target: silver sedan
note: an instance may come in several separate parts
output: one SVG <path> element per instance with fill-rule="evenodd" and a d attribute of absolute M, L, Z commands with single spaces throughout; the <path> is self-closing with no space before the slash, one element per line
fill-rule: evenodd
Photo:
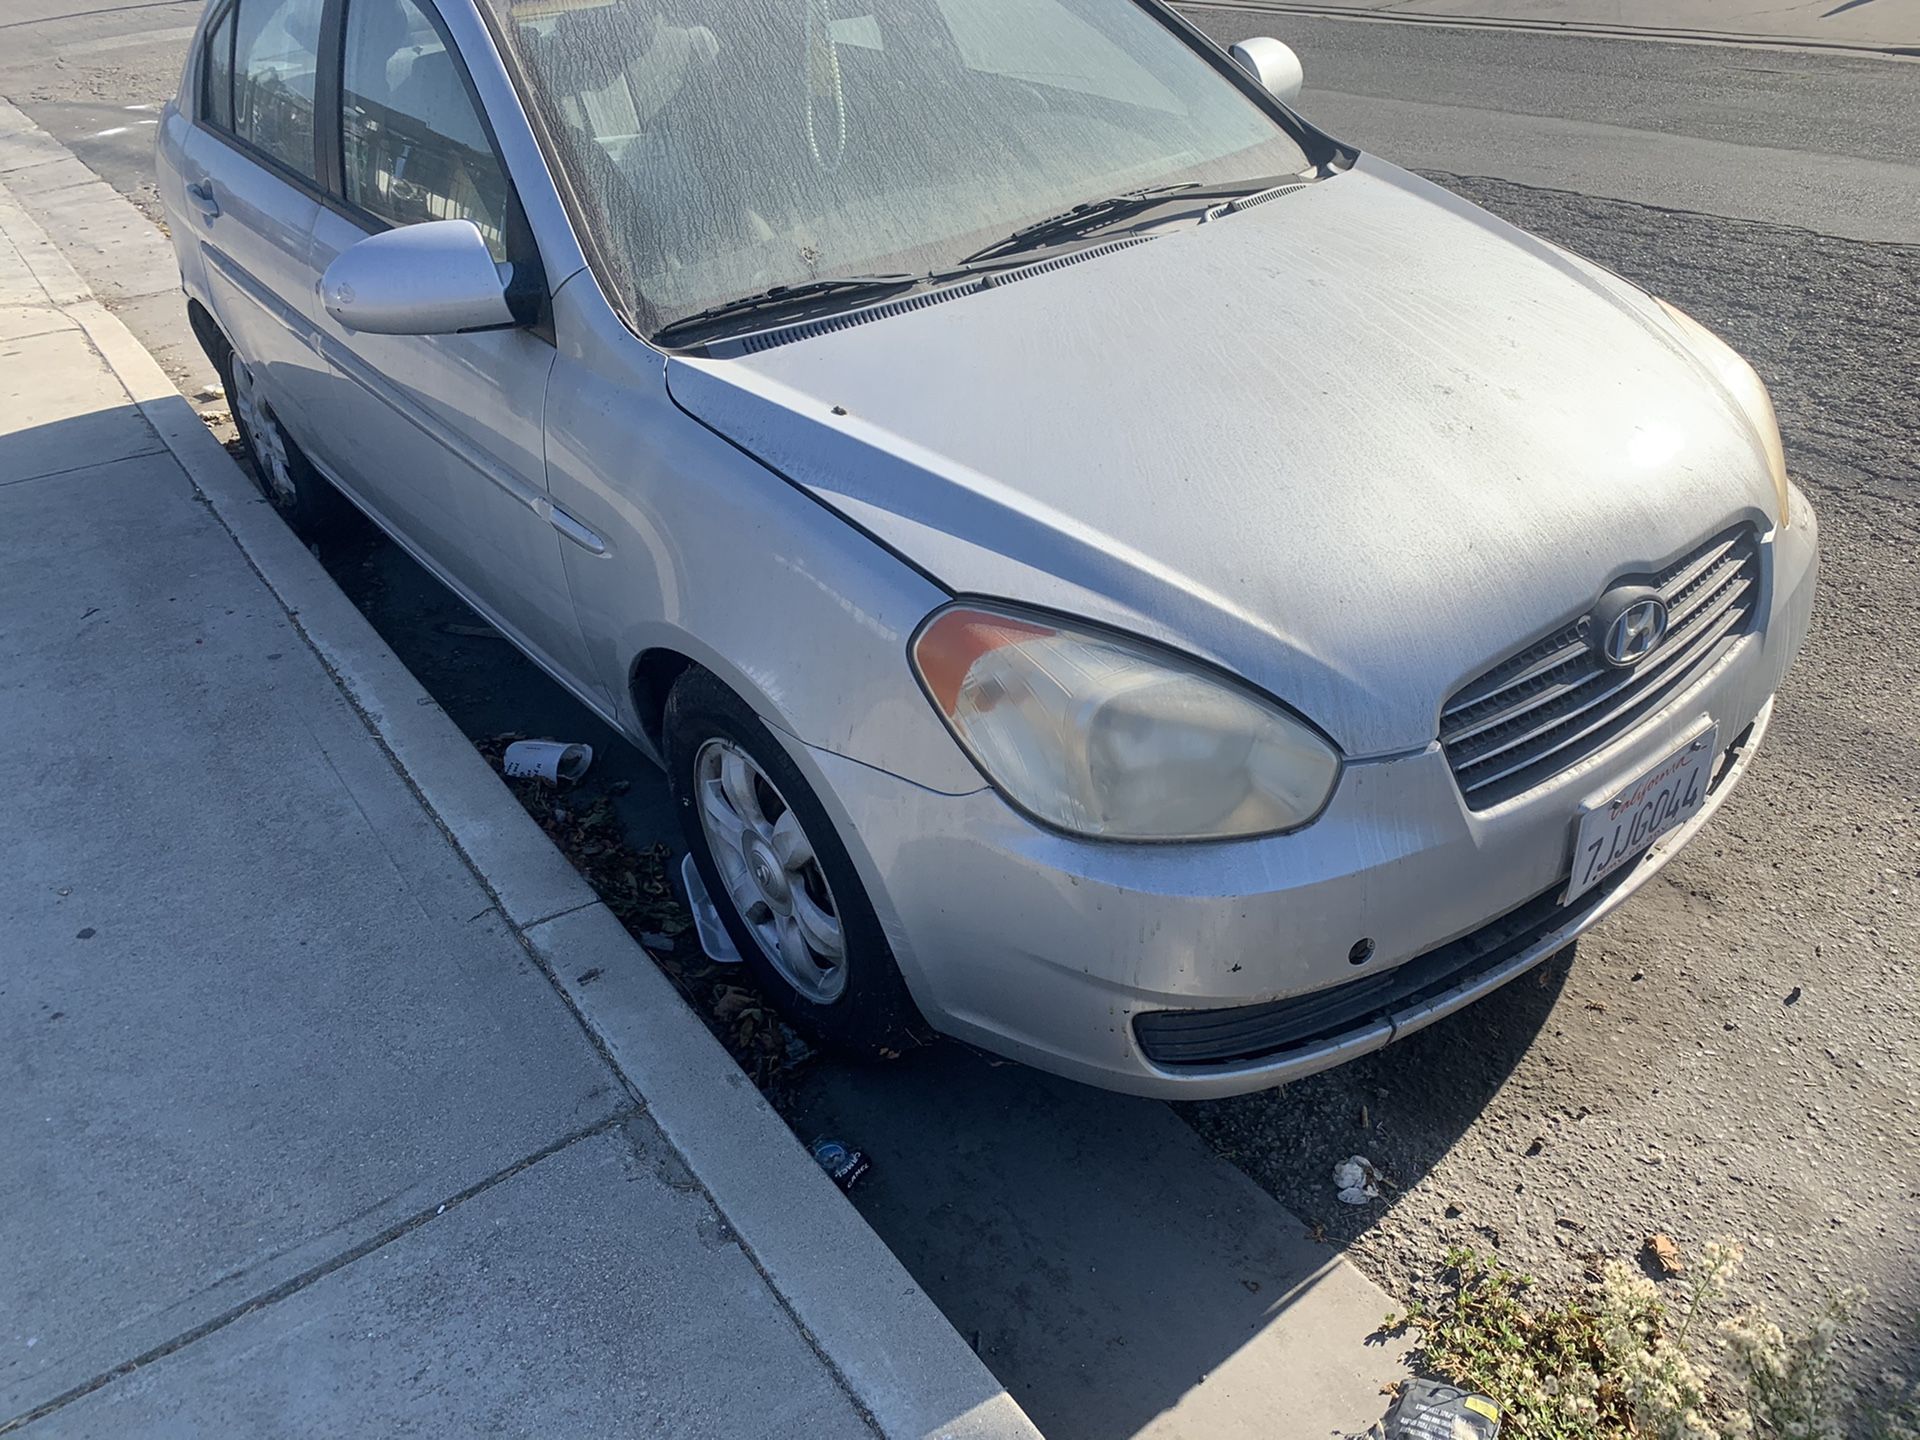
<path fill-rule="evenodd" d="M 1296 113 L 1299 61 L 1271 38 L 1223 50 L 1153 0 L 212 0 L 159 137 L 158 172 L 194 325 L 224 374 L 266 498 L 309 535 L 362 510 L 579 698 L 663 763 L 686 826 L 693 897 L 800 1026 L 845 1049 L 887 1054 L 938 1030 L 1100 1086 L 1198 1098 L 1269 1086 L 1390 1043 L 1523 973 L 1617 907 L 1708 819 L 1749 764 L 1808 623 L 1817 568 L 1815 516 L 1788 475 L 1766 388 L 1734 351 L 1673 306 L 1319 130 Z"/>

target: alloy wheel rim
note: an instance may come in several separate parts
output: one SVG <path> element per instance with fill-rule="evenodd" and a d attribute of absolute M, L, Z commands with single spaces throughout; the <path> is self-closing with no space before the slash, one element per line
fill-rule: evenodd
<path fill-rule="evenodd" d="M 292 478 L 284 442 L 277 425 L 260 400 L 249 367 L 237 358 L 233 361 L 234 409 L 241 422 L 250 453 L 272 499 L 284 506 L 291 506 L 297 501 L 297 491 Z"/>
<path fill-rule="evenodd" d="M 832 1004 L 845 991 L 847 979 L 845 943 L 837 906 L 812 844 L 798 816 L 769 776 L 744 750 L 725 738 L 707 740 L 694 757 L 696 804 L 704 834 L 726 890 L 766 958 L 801 995 L 817 1004 Z"/>

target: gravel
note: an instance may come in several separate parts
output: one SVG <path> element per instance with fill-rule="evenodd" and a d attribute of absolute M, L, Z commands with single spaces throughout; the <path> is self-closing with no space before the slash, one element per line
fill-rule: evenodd
<path fill-rule="evenodd" d="M 1180 1108 L 1206 1140 L 1402 1298 L 1427 1283 L 1446 1244 L 1498 1245 L 1510 1261 L 1549 1282 L 1579 1283 L 1590 1254 L 1633 1256 L 1652 1233 L 1668 1234 L 1690 1255 L 1709 1239 L 1735 1237 L 1749 1248 L 1735 1301 L 1765 1300 L 1778 1316 L 1805 1313 L 1830 1291 L 1857 1284 L 1870 1291 L 1843 1363 L 1855 1381 L 1920 1370 L 1920 1162 L 1915 938 L 1920 929 L 1920 498 L 1913 478 L 1920 411 L 1920 251 L 1444 174 L 1433 179 L 1677 302 L 1744 352 L 1772 387 L 1793 474 L 1814 499 L 1823 525 L 1823 581 L 1811 639 L 1785 686 L 1768 743 L 1718 819 L 1632 902 L 1576 948 L 1470 1010 L 1371 1057 L 1273 1093 Z M 1360 1208 L 1336 1203 L 1332 1167 L 1365 1154 L 1390 1182 L 1381 1200 Z"/>

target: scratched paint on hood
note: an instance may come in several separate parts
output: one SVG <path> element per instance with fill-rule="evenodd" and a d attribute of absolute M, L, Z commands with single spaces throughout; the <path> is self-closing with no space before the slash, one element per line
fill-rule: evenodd
<path fill-rule="evenodd" d="M 1050 607 L 1158 638 L 1240 673 L 1321 724 L 1351 757 L 1392 753 L 1432 743 L 1443 697 L 1496 659 L 1584 610 L 1612 578 L 1662 564 L 1741 518 L 1765 525 L 1772 487 L 1753 434 L 1645 295 L 1419 179 L 1365 156 L 1353 170 L 1248 211 L 1009 285 L 739 358 L 672 357 L 668 383 L 679 404 L 956 589 Z"/>

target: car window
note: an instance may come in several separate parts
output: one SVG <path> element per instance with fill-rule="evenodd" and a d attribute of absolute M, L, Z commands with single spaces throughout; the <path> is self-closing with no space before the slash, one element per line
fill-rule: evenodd
<path fill-rule="evenodd" d="M 314 102 L 322 0 L 240 0 L 235 28 L 232 126 L 235 133 L 261 152 L 310 180 L 315 172 L 315 135 Z"/>
<path fill-rule="evenodd" d="M 1282 123 L 1151 11 L 1129 0 L 482 0 L 497 12 L 568 177 L 616 283 L 659 325 L 730 298 L 834 275 L 938 270 L 1024 224 L 1095 199 L 1154 184 L 1234 182 L 1300 173 L 1310 162 Z"/>
<path fill-rule="evenodd" d="M 232 128 L 232 69 L 234 9 L 230 6 L 208 33 L 203 66 L 203 93 L 201 113 L 206 120 L 225 129 Z"/>
<path fill-rule="evenodd" d="M 1178 114 L 1182 101 L 1118 44 L 1056 0 L 939 0 L 939 10 L 967 68 Z"/>
<path fill-rule="evenodd" d="M 452 51 L 425 12 L 410 0 L 350 0 L 346 13 L 341 114 L 345 199 L 394 225 L 455 218 L 470 220 L 480 229 L 497 261 L 504 260 L 508 183 Z"/>

